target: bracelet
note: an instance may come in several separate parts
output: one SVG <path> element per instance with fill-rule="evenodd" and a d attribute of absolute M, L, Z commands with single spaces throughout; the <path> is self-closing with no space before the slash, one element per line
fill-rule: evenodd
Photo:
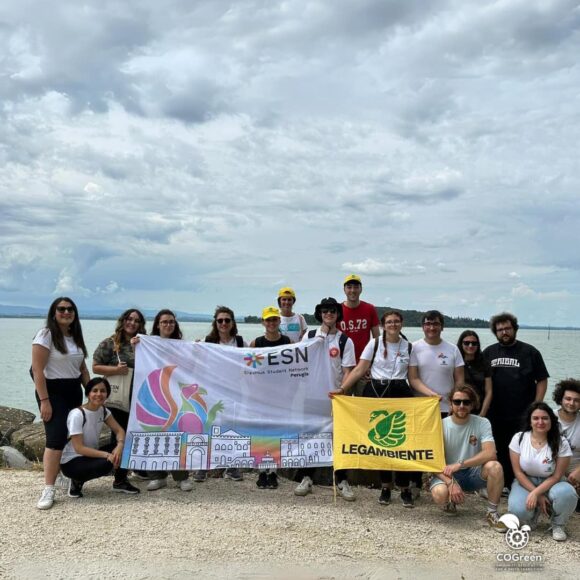
<path fill-rule="evenodd" d="M 50 399 L 49 398 L 49 397 L 45 397 L 47 398 L 41 398 L 39 399 L 41 403 L 42 402 Z"/>

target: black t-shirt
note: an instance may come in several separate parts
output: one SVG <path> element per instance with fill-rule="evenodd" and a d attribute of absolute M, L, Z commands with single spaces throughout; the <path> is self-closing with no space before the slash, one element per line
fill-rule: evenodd
<path fill-rule="evenodd" d="M 549 377 L 548 372 L 540 352 L 534 347 L 526 343 L 517 341 L 512 346 L 505 346 L 498 343 L 488 346 L 483 352 L 485 359 L 490 364 L 493 389 L 493 396 L 489 414 L 494 417 L 502 418 L 519 417 L 535 399 L 536 391 L 536 383 Z"/>
<path fill-rule="evenodd" d="M 292 343 L 291 339 L 286 335 L 282 335 L 279 339 L 275 341 L 270 341 L 264 336 L 257 337 L 255 340 L 255 347 L 260 348 L 278 346 L 284 345 Z"/>
<path fill-rule="evenodd" d="M 485 396 L 485 378 L 491 376 L 491 372 L 489 367 L 489 363 L 485 359 L 481 358 L 478 360 L 473 360 L 469 361 L 464 359 L 465 364 L 464 369 L 466 383 L 474 387 L 480 399 L 480 405 L 478 409 L 479 410 Z"/>

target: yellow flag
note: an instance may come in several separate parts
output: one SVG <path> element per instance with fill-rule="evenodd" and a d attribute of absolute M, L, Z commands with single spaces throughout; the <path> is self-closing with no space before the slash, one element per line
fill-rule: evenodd
<path fill-rule="evenodd" d="M 441 418 L 437 397 L 425 397 L 386 399 L 340 396 L 336 396 L 332 401 L 334 423 L 333 445 L 334 469 L 355 469 L 442 472 L 445 466 Z"/>

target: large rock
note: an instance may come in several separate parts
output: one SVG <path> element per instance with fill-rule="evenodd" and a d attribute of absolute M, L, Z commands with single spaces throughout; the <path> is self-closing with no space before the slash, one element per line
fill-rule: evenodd
<path fill-rule="evenodd" d="M 35 418 L 35 414 L 23 410 L 12 408 L 0 405 L 0 445 L 9 443 L 11 434 L 25 425 L 31 424 Z"/>
<path fill-rule="evenodd" d="M 8 467 L 16 469 L 29 469 L 32 467 L 32 463 L 20 452 L 12 447 L 5 446 L 0 448 L 0 466 L 4 467 Z"/>
<path fill-rule="evenodd" d="M 43 454 L 45 446 L 45 434 L 43 422 L 37 422 L 23 427 L 14 433 L 11 438 L 12 446 L 22 452 L 24 456 L 33 461 L 42 461 Z M 110 429 L 105 425 L 102 430 L 99 442 L 100 447 L 107 445 L 110 441 Z"/>

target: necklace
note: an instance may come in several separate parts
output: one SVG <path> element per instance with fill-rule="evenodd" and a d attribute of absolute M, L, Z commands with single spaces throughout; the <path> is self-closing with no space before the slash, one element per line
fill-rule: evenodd
<path fill-rule="evenodd" d="M 395 372 L 395 368 L 397 363 L 397 360 L 400 354 L 400 349 L 402 341 L 402 338 L 400 338 L 395 356 L 391 370 L 390 375 L 387 380 L 387 384 L 383 390 L 380 395 L 378 393 L 374 385 L 372 377 L 371 380 L 371 387 L 377 399 L 378 398 L 383 398 L 389 389 Z M 387 352 L 387 359 L 388 357 L 388 341 L 386 346 Z"/>
<path fill-rule="evenodd" d="M 540 449 L 546 445 L 547 441 L 548 440 L 540 441 L 536 440 L 533 436 L 532 434 L 530 438 L 531 440 L 532 446 L 537 449 Z"/>

